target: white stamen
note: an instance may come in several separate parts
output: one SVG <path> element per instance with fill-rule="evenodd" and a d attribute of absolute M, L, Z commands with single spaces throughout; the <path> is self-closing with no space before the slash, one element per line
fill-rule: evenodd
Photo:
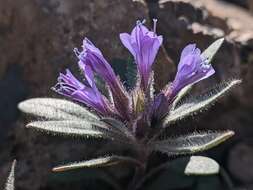
<path fill-rule="evenodd" d="M 143 23 L 139 20 L 137 20 L 136 23 L 137 26 L 141 25 Z"/>
<path fill-rule="evenodd" d="M 79 48 L 74 48 L 73 50 L 76 56 L 79 57 L 80 53 L 81 54 L 79 50 L 77 49 Z"/>
<path fill-rule="evenodd" d="M 208 69 L 212 66 L 211 65 L 208 61 L 209 60 L 205 60 L 205 61 L 201 63 L 201 67 L 204 69 Z"/>
<path fill-rule="evenodd" d="M 153 19 L 153 25 L 154 23 L 153 27 L 153 31 L 155 35 L 156 33 L 156 29 L 157 23 L 157 19 Z"/>
<path fill-rule="evenodd" d="M 136 21 L 136 25 L 139 26 L 145 23 L 146 21 L 144 18 L 143 21 L 138 20 Z"/>

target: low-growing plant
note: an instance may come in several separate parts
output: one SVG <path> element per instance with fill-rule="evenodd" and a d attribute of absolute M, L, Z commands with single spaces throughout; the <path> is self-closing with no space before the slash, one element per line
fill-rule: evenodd
<path fill-rule="evenodd" d="M 87 167 L 100 167 L 123 163 L 132 164 L 135 168 L 135 174 L 127 189 L 138 189 L 142 180 L 151 175 L 146 173 L 148 161 L 152 152 L 161 152 L 174 159 L 181 155 L 191 155 L 211 148 L 221 143 L 233 135 L 233 131 L 215 131 L 197 132 L 176 136 L 164 135 L 164 131 L 174 123 L 189 116 L 197 114 L 206 109 L 242 81 L 235 79 L 229 80 L 217 85 L 200 95 L 186 98 L 194 84 L 213 75 L 215 71 L 210 63 L 225 39 L 219 39 L 209 46 L 203 53 L 193 44 L 187 45 L 182 52 L 174 81 L 165 86 L 160 92 L 156 93 L 154 89 L 154 75 L 152 67 L 159 48 L 162 44 L 163 37 L 156 34 L 156 20 L 154 20 L 154 27 L 152 31 L 145 27 L 143 22 L 138 21 L 131 34 L 125 33 L 120 34 L 120 40 L 133 56 L 137 67 L 136 76 L 131 75 L 131 80 L 135 79 L 135 85 L 127 90 L 120 79 L 115 73 L 98 48 L 86 37 L 83 41 L 82 50 L 74 49 L 75 54 L 79 60 L 78 65 L 84 77 L 81 83 L 69 70 L 59 75 L 57 84 L 52 89 L 59 94 L 64 95 L 77 103 L 61 99 L 53 98 L 34 98 L 21 102 L 18 107 L 21 111 L 43 118 L 40 120 L 29 123 L 26 127 L 37 129 L 48 133 L 66 135 L 76 137 L 82 137 L 88 140 L 92 138 L 97 139 L 103 138 L 119 144 L 122 150 L 128 150 L 128 155 L 108 155 L 93 159 L 68 164 L 55 167 L 53 171 L 57 172 Z M 219 172 L 219 165 L 212 159 L 200 156 L 192 156 L 185 168 L 185 175 L 202 175 L 215 174 Z M 151 169 L 150 173 L 154 173 L 155 169 Z"/>

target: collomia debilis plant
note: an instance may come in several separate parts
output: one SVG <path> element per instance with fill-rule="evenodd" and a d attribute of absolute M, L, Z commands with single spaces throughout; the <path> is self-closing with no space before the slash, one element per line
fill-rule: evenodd
<path fill-rule="evenodd" d="M 174 123 L 180 120 L 206 109 L 232 88 L 241 82 L 240 80 L 230 80 L 222 83 L 196 97 L 184 98 L 194 84 L 213 75 L 215 71 L 210 62 L 222 44 L 225 39 L 219 39 L 209 46 L 203 53 L 193 44 L 187 45 L 182 51 L 175 79 L 156 94 L 154 90 L 154 75 L 152 67 L 159 48 L 162 44 L 163 37 L 156 34 L 156 20 L 154 20 L 154 27 L 152 31 L 146 28 L 143 22 L 138 21 L 131 34 L 125 33 L 120 34 L 120 40 L 133 56 L 137 67 L 137 78 L 135 86 L 127 90 L 101 52 L 91 41 L 85 38 L 82 45 L 82 50 L 73 49 L 78 59 L 78 65 L 84 77 L 84 81 L 79 81 L 69 70 L 59 75 L 57 83 L 52 89 L 59 94 L 68 97 L 71 101 L 53 98 L 33 98 L 20 103 L 19 107 L 23 112 L 38 116 L 43 119 L 26 124 L 28 128 L 33 128 L 50 133 L 80 137 L 97 139 L 101 138 L 110 140 L 121 145 L 122 149 L 128 149 L 133 154 L 125 155 L 111 155 L 55 167 L 52 171 L 63 171 L 86 167 L 100 167 L 123 163 L 133 164 L 137 173 L 145 173 L 149 157 L 153 151 L 164 153 L 173 158 L 180 155 L 190 155 L 216 146 L 233 135 L 232 131 L 197 132 L 180 136 L 168 136 L 164 137 L 163 132 Z M 213 160 L 205 157 L 196 156 L 191 158 L 185 170 L 186 174 L 214 173 L 218 171 L 217 163 Z M 106 92 L 102 92 L 96 81 L 98 75 L 105 83 Z M 132 185 L 130 189 L 134 189 L 136 185 Z"/>

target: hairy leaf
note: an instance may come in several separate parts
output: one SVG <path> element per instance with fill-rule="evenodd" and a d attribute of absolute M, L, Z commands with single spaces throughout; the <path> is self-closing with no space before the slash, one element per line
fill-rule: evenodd
<path fill-rule="evenodd" d="M 27 128 L 28 127 L 34 128 L 43 131 L 45 131 L 49 133 L 66 135 L 75 136 L 83 136 L 87 137 L 91 136 L 96 137 L 102 137 L 103 135 L 103 133 L 95 129 L 91 124 L 92 123 L 85 122 L 66 120 L 62 120 L 64 121 L 37 121 L 27 124 Z"/>
<path fill-rule="evenodd" d="M 110 125 L 112 129 L 116 130 L 123 134 L 132 140 L 135 140 L 135 137 L 134 136 L 124 123 L 123 123 L 120 121 L 110 117 L 105 117 L 101 119 L 101 120 Z"/>
<path fill-rule="evenodd" d="M 130 157 L 118 156 L 106 156 L 108 157 L 103 157 L 89 160 L 85 161 L 78 162 L 72 163 L 65 165 L 60 166 L 53 168 L 54 173 L 55 172 L 59 172 L 76 169 L 82 168 L 86 168 L 93 167 L 93 168 L 98 167 L 102 167 L 109 166 L 117 164 L 121 162 L 125 162 L 132 163 L 139 165 L 142 165 L 139 161 L 135 159 Z"/>
<path fill-rule="evenodd" d="M 15 175 L 14 177 L 15 173 L 16 161 L 15 159 L 12 164 L 11 170 L 8 177 L 5 187 L 5 190 L 14 190 Z"/>
<path fill-rule="evenodd" d="M 174 101 L 173 100 L 173 104 L 171 110 L 174 110 L 177 105 L 184 96 L 191 90 L 192 86 L 193 85 L 189 85 L 185 87 L 177 94 L 177 95 Z"/>
<path fill-rule="evenodd" d="M 210 63 L 217 52 L 223 43 L 224 42 L 224 38 L 220 38 L 222 39 L 219 39 L 212 43 L 201 55 L 201 57 L 208 60 L 208 63 Z"/>
<path fill-rule="evenodd" d="M 21 111 L 37 116 L 45 118 L 49 120 L 69 120 L 74 119 L 72 120 L 82 119 L 93 121 L 98 120 L 98 116 L 97 116 L 89 111 L 85 108 L 75 103 L 66 100 L 53 98 L 32 98 L 19 103 L 18 107 Z"/>
<path fill-rule="evenodd" d="M 90 138 L 88 137 L 99 138 L 114 140 L 123 144 L 130 144 L 132 143 L 127 137 L 113 131 L 109 128 L 107 128 L 106 124 L 101 122 L 101 124 L 100 125 L 94 124 L 90 122 L 80 121 L 74 120 L 76 121 L 70 120 L 65 120 L 61 121 L 37 121 L 29 123 L 27 126 L 38 130 L 53 134 L 56 134 L 68 136 L 81 137 Z"/>
<path fill-rule="evenodd" d="M 218 163 L 214 160 L 210 158 L 202 156 L 191 156 L 191 157 L 185 169 L 184 173 L 187 175 L 211 175 L 218 174 L 220 168 Z"/>
<path fill-rule="evenodd" d="M 197 152 L 206 150 L 214 147 L 223 142 L 235 134 L 234 133 L 233 131 L 224 131 L 222 132 L 210 132 L 194 133 L 183 136 L 180 136 L 176 138 L 169 138 L 165 140 L 160 140 L 154 141 L 150 143 L 151 148 L 153 151 L 157 151 L 168 154 L 169 156 L 185 154 L 192 154 Z"/>
<path fill-rule="evenodd" d="M 163 127 L 167 127 L 170 123 L 173 123 L 177 121 L 195 113 L 201 111 L 211 105 L 221 97 L 233 87 L 241 83 L 241 80 L 231 80 L 233 81 L 226 82 L 210 90 L 206 93 L 196 97 L 191 98 L 187 100 L 181 105 L 170 111 L 168 115 L 164 118 L 163 123 Z"/>

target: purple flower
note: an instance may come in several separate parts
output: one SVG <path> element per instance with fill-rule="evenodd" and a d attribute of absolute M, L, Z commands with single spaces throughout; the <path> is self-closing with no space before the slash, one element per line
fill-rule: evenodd
<path fill-rule="evenodd" d="M 212 66 L 207 61 L 207 60 L 202 58 L 200 49 L 196 48 L 196 44 L 188 44 L 183 50 L 181 54 L 180 61 L 178 65 L 178 70 L 175 78 L 173 82 L 165 87 L 165 89 L 155 97 L 153 107 L 153 112 L 156 118 L 161 118 L 167 113 L 170 108 L 169 107 L 180 90 L 187 86 L 187 85 L 191 85 L 196 83 L 204 79 L 209 77 L 215 73 L 215 72 Z"/>
<path fill-rule="evenodd" d="M 142 22 L 138 21 L 137 22 L 136 27 L 132 30 L 131 34 L 125 33 L 121 33 L 120 36 L 121 41 L 123 44 L 130 52 L 134 57 L 135 61 L 137 64 L 138 69 L 141 79 L 141 86 L 145 91 L 148 86 L 148 84 L 150 76 L 152 69 L 151 67 L 153 63 L 158 51 L 160 46 L 161 46 L 163 40 L 162 36 L 157 36 L 156 33 L 156 25 L 157 21 L 158 20 L 154 19 L 154 27 L 153 31 L 149 31 L 143 24 Z"/>
<path fill-rule="evenodd" d="M 77 48 L 73 49 L 79 59 L 78 63 L 80 68 L 84 71 L 86 66 L 89 66 L 93 72 L 97 74 L 106 81 L 108 85 L 110 88 L 112 94 L 115 107 L 122 118 L 127 119 L 125 120 L 129 119 L 130 111 L 129 112 L 130 107 L 128 94 L 127 93 L 123 85 L 119 79 L 114 72 L 112 68 L 108 62 L 106 61 L 101 52 L 98 48 L 95 47 L 93 43 L 86 38 L 83 41 L 82 50 L 80 53 Z"/>
<path fill-rule="evenodd" d="M 112 109 L 109 104 L 109 103 L 106 99 L 98 90 L 95 84 L 93 74 L 90 68 L 90 67 L 87 66 L 84 71 L 85 79 L 84 83 L 82 83 L 74 77 L 70 71 L 66 69 L 66 74 L 62 74 L 61 72 L 58 78 L 58 82 L 53 88 L 53 90 L 60 94 L 71 98 L 75 100 L 85 104 L 89 107 L 94 109 L 98 112 L 103 115 L 110 115 L 112 110 Z"/>
<path fill-rule="evenodd" d="M 96 73 L 100 75 L 109 85 L 113 86 L 114 82 L 118 80 L 113 70 L 108 62 L 106 61 L 101 52 L 98 48 L 96 48 L 92 42 L 86 38 L 83 41 L 82 49 L 83 47 L 83 49 L 80 53 L 76 47 L 74 50 L 75 53 L 79 59 L 79 63 L 78 61 L 79 66 L 81 69 L 85 67 L 87 65 L 89 65 L 92 70 Z"/>
<path fill-rule="evenodd" d="M 171 98 L 175 97 L 180 90 L 188 85 L 191 85 L 196 83 L 204 79 L 209 77 L 215 73 L 215 71 L 211 65 L 212 64 L 209 64 L 207 60 L 201 57 L 201 53 L 200 49 L 196 48 L 196 44 L 188 44 L 183 50 L 181 54 L 180 61 L 178 65 L 178 70 L 175 78 L 171 86 L 168 90 L 171 92 L 169 93 Z"/>

